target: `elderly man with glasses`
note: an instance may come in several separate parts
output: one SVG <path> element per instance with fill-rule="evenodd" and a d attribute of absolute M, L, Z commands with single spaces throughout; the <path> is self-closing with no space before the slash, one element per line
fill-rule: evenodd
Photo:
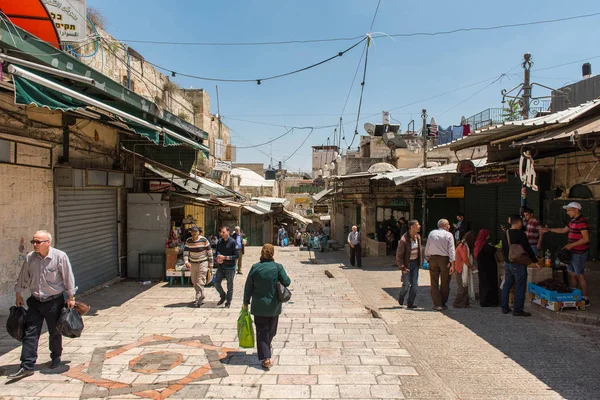
<path fill-rule="evenodd" d="M 68 295 L 67 305 L 70 309 L 75 306 L 75 294 L 77 290 L 71 265 L 68 257 L 64 252 L 52 247 L 52 237 L 49 232 L 42 230 L 35 233 L 31 242 L 34 247 L 34 251 L 28 254 L 21 269 L 15 288 L 17 306 L 24 306 L 25 302 L 22 296 L 22 292 L 29 289 L 31 296 L 27 299 L 26 330 L 22 346 L 20 370 L 8 376 L 9 379 L 19 379 L 33 375 L 37 356 L 38 345 L 44 319 L 48 327 L 51 362 L 49 368 L 54 369 L 60 366 L 62 351 L 62 337 L 57 328 L 57 324 L 65 303 L 64 292 Z"/>
<path fill-rule="evenodd" d="M 450 275 L 454 273 L 455 252 L 454 241 L 454 237 L 450 232 L 450 225 L 449 221 L 445 219 L 440 219 L 437 224 L 438 228 L 430 233 L 426 244 L 425 252 L 425 256 L 429 263 L 429 267 L 431 287 L 431 295 L 436 312 L 447 308 L 446 304 L 448 300 L 449 294 Z M 441 279 L 441 287 L 440 284 L 440 277 Z"/>

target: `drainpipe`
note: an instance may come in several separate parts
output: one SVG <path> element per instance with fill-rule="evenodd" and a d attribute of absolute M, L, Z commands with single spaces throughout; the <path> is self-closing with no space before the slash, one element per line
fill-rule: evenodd
<path fill-rule="evenodd" d="M 62 116 L 62 155 L 59 159 L 60 164 L 68 164 L 69 162 L 70 135 L 69 130 L 69 126 L 75 125 L 76 120 L 73 116 L 63 113 Z"/>

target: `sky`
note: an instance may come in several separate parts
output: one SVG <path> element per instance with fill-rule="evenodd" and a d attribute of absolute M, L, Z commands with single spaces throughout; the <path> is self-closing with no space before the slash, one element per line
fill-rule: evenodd
<path fill-rule="evenodd" d="M 562 0 L 542 0 L 493 2 L 473 0 L 407 2 L 398 0 L 382 0 L 370 31 L 378 0 L 242 0 L 220 1 L 172 0 L 168 2 L 151 0 L 88 0 L 87 5 L 98 9 L 107 20 L 105 30 L 143 55 L 145 59 L 174 71 L 198 76 L 229 79 L 255 79 L 293 71 L 324 60 L 350 47 L 360 40 L 262 46 L 194 46 L 139 43 L 134 41 L 157 41 L 227 43 L 281 41 L 352 37 L 380 33 L 388 34 L 447 31 L 461 28 L 486 27 L 562 18 L 600 12 L 600 4 L 593 0 L 566 1 Z M 377 38 L 370 45 L 358 132 L 365 136 L 364 122 L 381 123 L 381 111 L 388 110 L 404 132 L 411 119 L 419 126 L 422 108 L 442 126 L 460 123 L 461 116 L 469 117 L 486 109 L 501 107 L 501 90 L 515 88 L 522 80 L 523 69 L 519 66 L 527 51 L 533 58 L 532 81 L 555 89 L 581 79 L 581 63 L 590 61 L 593 73 L 600 54 L 593 38 L 600 37 L 600 15 L 576 20 L 487 31 L 460 32 L 449 35 Z M 267 142 L 287 132 L 292 127 L 317 127 L 337 125 L 343 117 L 344 149 L 358 147 L 358 139 L 351 143 L 356 126 L 364 65 L 364 43 L 330 62 L 301 73 L 260 83 L 211 82 L 178 76 L 172 79 L 183 88 L 204 88 L 211 97 L 211 113 L 217 113 L 216 88 L 218 83 L 220 113 L 231 132 L 232 143 L 237 146 L 237 162 L 258 162 L 267 165 L 281 161 L 289 171 L 311 171 L 311 146 L 333 144 L 334 128 L 296 129 L 271 144 L 253 148 L 243 148 Z M 533 96 L 549 96 L 548 90 L 534 86 Z"/>

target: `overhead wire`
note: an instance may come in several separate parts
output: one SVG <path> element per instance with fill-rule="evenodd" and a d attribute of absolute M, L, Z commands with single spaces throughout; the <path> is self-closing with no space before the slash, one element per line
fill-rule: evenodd
<path fill-rule="evenodd" d="M 129 39 L 118 39 L 124 42 L 164 45 L 206 46 L 223 47 L 248 46 L 270 46 L 294 44 L 321 43 L 325 42 L 352 41 L 359 39 L 365 35 L 359 35 L 357 36 L 298 40 L 271 41 L 255 42 L 192 42 L 170 41 L 145 40 Z M 554 23 L 594 17 L 600 15 L 600 12 L 591 13 L 553 19 L 533 21 L 484 27 L 469 27 L 443 31 L 425 32 L 399 33 L 387 35 L 374 35 L 373 38 L 378 38 L 387 36 L 394 37 L 434 36 L 450 35 L 461 32 L 482 31 L 486 31 L 527 26 Z"/>

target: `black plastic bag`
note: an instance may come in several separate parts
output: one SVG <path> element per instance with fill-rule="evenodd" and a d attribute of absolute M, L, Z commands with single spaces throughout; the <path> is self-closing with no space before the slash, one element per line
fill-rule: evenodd
<path fill-rule="evenodd" d="M 26 321 L 26 311 L 24 307 L 20 307 L 12 306 L 10 309 L 10 314 L 7 320 L 6 325 L 6 329 L 10 336 L 17 340 L 21 342 L 24 340 L 26 328 L 25 329 Z"/>
<path fill-rule="evenodd" d="M 75 338 L 80 337 L 84 327 L 83 321 L 81 317 L 77 311 L 73 308 L 63 308 L 57 325 L 57 329 L 61 335 L 70 338 Z"/>

